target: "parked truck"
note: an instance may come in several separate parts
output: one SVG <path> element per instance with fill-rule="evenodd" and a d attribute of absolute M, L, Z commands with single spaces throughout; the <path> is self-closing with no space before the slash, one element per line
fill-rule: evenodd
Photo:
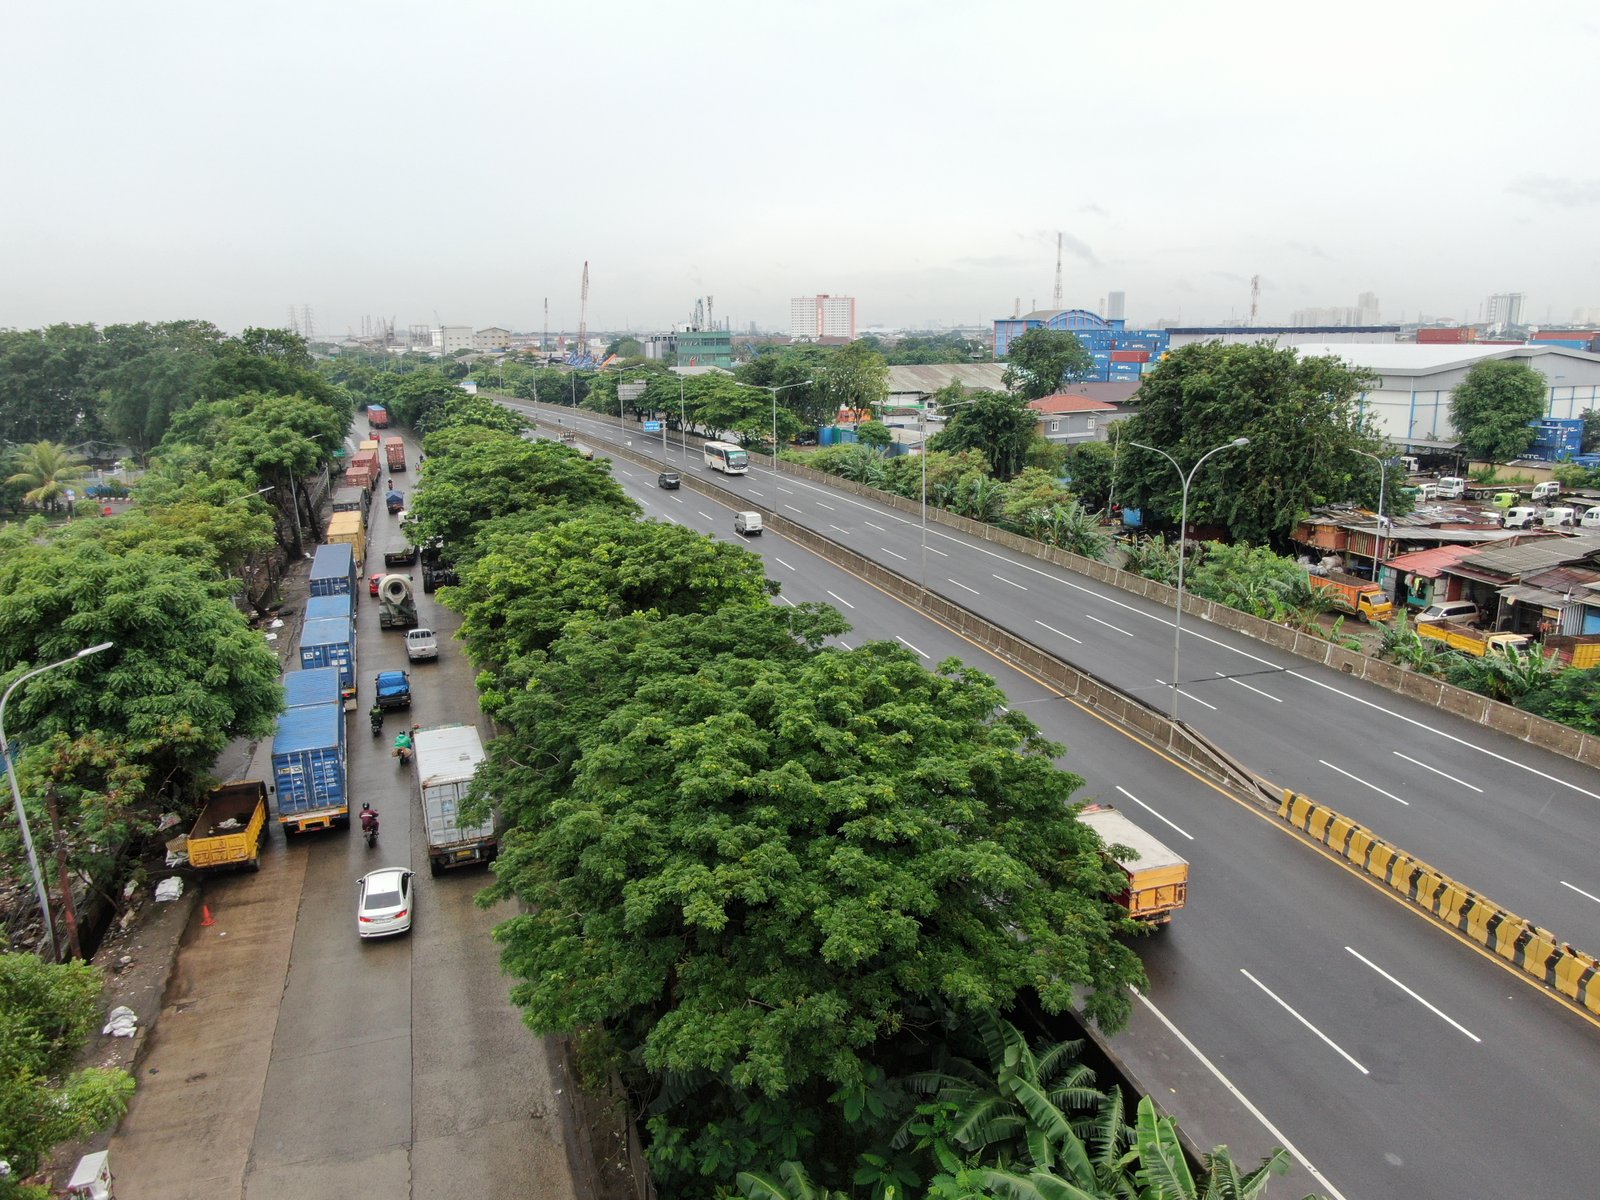
<path fill-rule="evenodd" d="M 357 573 L 354 548 L 347 544 L 324 544 L 315 551 L 309 579 L 309 595 L 355 594 Z"/>
<path fill-rule="evenodd" d="M 283 680 L 286 695 L 285 708 L 289 709 L 339 703 L 341 699 L 341 683 L 337 667 L 327 667 L 285 672 Z"/>
<path fill-rule="evenodd" d="M 327 545 L 346 544 L 352 547 L 357 570 L 366 559 L 366 540 L 363 515 L 357 512 L 339 512 L 333 514 L 329 522 L 325 536 Z"/>
<path fill-rule="evenodd" d="M 384 441 L 384 450 L 389 471 L 394 472 L 403 472 L 407 469 L 405 445 L 403 439 L 397 436 L 389 436 Z"/>
<path fill-rule="evenodd" d="M 1462 621 L 1441 620 L 1437 621 L 1419 621 L 1416 626 L 1417 633 L 1423 638 L 1440 642 L 1451 649 L 1479 657 L 1492 653 L 1505 654 L 1508 649 L 1526 650 L 1531 642 L 1527 636 L 1513 633 L 1488 633 L 1480 631 Z"/>
<path fill-rule="evenodd" d="M 272 752 L 272 767 L 279 822 L 287 834 L 349 825 L 346 779 L 346 749 L 344 712 L 337 704 L 288 709 L 280 718 Z"/>
<path fill-rule="evenodd" d="M 382 709 L 410 708 L 411 703 L 411 687 L 408 673 L 404 671 L 383 671 L 375 675 L 375 704 Z"/>
<path fill-rule="evenodd" d="M 368 404 L 367 412 L 369 427 L 373 429 L 380 429 L 388 427 L 389 421 L 387 410 L 384 406 Z"/>
<path fill-rule="evenodd" d="M 212 789 L 187 837 L 188 864 L 198 869 L 213 871 L 237 866 L 259 871 L 261 852 L 267 836 L 268 794 L 266 785 L 259 780 L 229 782 Z"/>
<path fill-rule="evenodd" d="M 409 629 L 418 623 L 418 613 L 410 581 L 405 575 L 387 574 L 379 581 L 380 619 L 380 628 L 388 629 L 393 628 Z"/>
<path fill-rule="evenodd" d="M 385 566 L 392 569 L 412 565 L 417 561 L 418 551 L 416 546 L 407 543 L 387 549 L 383 557 Z"/>
<path fill-rule="evenodd" d="M 356 664 L 355 643 L 351 621 L 347 618 L 323 618 L 315 620 L 307 620 L 302 627 L 300 646 L 300 663 L 302 669 L 325 667 L 337 668 L 342 690 L 354 686 Z"/>
<path fill-rule="evenodd" d="M 423 591 L 430 595 L 440 586 L 453 586 L 459 584 L 459 578 L 452 562 L 445 557 L 442 542 L 436 540 L 420 550 Z"/>
<path fill-rule="evenodd" d="M 497 852 L 498 843 L 493 812 L 483 820 L 463 824 L 459 809 L 467 797 L 475 771 L 486 756 L 477 729 L 471 725 L 454 724 L 416 731 L 413 738 L 431 874 L 437 875 L 447 868 L 492 860 Z"/>
<path fill-rule="evenodd" d="M 1160 925 L 1170 921 L 1173 913 L 1185 905 L 1189 867 L 1188 862 L 1110 805 L 1090 804 L 1079 813 L 1078 819 L 1093 829 L 1104 843 L 1104 852 L 1126 878 L 1126 888 L 1115 898 L 1135 920 Z"/>
<path fill-rule="evenodd" d="M 334 491 L 331 502 L 333 512 L 354 511 L 366 515 L 370 507 L 370 491 L 363 487 L 354 486 L 347 483 Z"/>
<path fill-rule="evenodd" d="M 1362 623 L 1387 621 L 1393 616 L 1393 604 L 1379 586 L 1372 582 L 1343 572 L 1331 571 L 1325 574 L 1310 574 L 1308 578 L 1311 588 L 1330 596 L 1340 609 L 1355 616 Z"/>
<path fill-rule="evenodd" d="M 1544 648 L 1561 662 L 1576 668 L 1585 669 L 1600 666 L 1600 634 L 1570 636 L 1552 636 L 1544 639 Z"/>
<path fill-rule="evenodd" d="M 403 492 L 397 489 L 390 489 L 386 494 L 386 509 L 392 515 L 404 511 L 405 505 L 405 497 Z"/>

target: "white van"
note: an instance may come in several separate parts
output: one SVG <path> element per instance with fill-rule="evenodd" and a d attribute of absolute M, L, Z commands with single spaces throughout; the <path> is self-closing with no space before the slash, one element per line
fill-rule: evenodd
<path fill-rule="evenodd" d="M 1574 509 L 1569 507 L 1549 507 L 1542 515 L 1541 524 L 1546 527 L 1572 526 L 1576 524 L 1576 514 Z"/>
<path fill-rule="evenodd" d="M 1456 620 L 1475 624 L 1482 618 L 1477 604 L 1469 601 L 1455 600 L 1453 601 L 1437 601 L 1430 605 L 1415 619 L 1420 622 L 1425 621 Z"/>
<path fill-rule="evenodd" d="M 1557 499 L 1561 494 L 1561 485 L 1555 481 L 1546 481 L 1538 484 L 1532 489 L 1531 497 L 1534 502 L 1545 502 Z"/>
<path fill-rule="evenodd" d="M 760 513 L 753 511 L 741 511 L 735 513 L 734 522 L 735 532 L 745 536 L 760 536 L 763 531 L 763 521 Z"/>
<path fill-rule="evenodd" d="M 1584 511 L 1579 520 L 1580 526 L 1586 528 L 1600 528 L 1600 506 L 1594 506 Z"/>
<path fill-rule="evenodd" d="M 1507 529 L 1523 529 L 1532 527 L 1537 522 L 1537 510 L 1531 507 L 1523 506 L 1516 506 L 1505 511 L 1503 527 Z"/>

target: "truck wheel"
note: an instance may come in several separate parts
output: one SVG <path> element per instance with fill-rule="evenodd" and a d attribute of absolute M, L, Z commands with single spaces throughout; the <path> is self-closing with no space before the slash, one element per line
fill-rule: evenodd
<path fill-rule="evenodd" d="M 440 875 L 442 871 L 441 865 L 438 860 L 434 858 L 430 858 L 429 864 L 430 868 L 430 875 L 436 877 Z"/>

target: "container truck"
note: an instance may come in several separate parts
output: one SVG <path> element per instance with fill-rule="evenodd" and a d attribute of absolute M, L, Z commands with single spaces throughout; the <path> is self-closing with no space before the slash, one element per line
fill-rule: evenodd
<path fill-rule="evenodd" d="M 354 548 L 347 544 L 323 544 L 315 553 L 309 579 L 309 593 L 314 596 L 355 593 L 357 573 Z"/>
<path fill-rule="evenodd" d="M 361 487 L 346 485 L 335 489 L 332 498 L 332 511 L 336 513 L 347 511 L 361 512 L 365 516 L 370 506 L 370 492 Z"/>
<path fill-rule="evenodd" d="M 262 780 L 230 781 L 211 789 L 196 821 L 187 835 L 186 846 L 190 866 L 204 870 L 217 870 L 233 867 L 245 867 L 259 871 L 261 852 L 267 835 L 268 791 Z"/>
<path fill-rule="evenodd" d="M 1162 925 L 1170 921 L 1173 913 L 1185 905 L 1189 867 L 1187 861 L 1109 805 L 1091 804 L 1079 812 L 1078 819 L 1093 829 L 1104 843 L 1103 853 L 1127 879 L 1127 886 L 1115 898 L 1134 919 L 1151 924 Z"/>
<path fill-rule="evenodd" d="M 283 683 L 286 692 L 285 709 L 340 703 L 341 699 L 341 684 L 338 670 L 335 666 L 285 672 Z"/>
<path fill-rule="evenodd" d="M 486 756 L 477 729 L 471 725 L 454 724 L 415 731 L 413 739 L 431 874 L 437 875 L 447 868 L 491 861 L 497 853 L 497 837 L 492 810 L 483 820 L 462 824 L 459 810 L 467 796 L 475 771 Z"/>
<path fill-rule="evenodd" d="M 272 754 L 272 768 L 279 820 L 286 833 L 348 826 L 345 726 L 343 709 L 335 704 L 290 709 L 280 717 Z"/>
<path fill-rule="evenodd" d="M 360 442 L 358 448 L 359 454 L 366 454 L 370 453 L 375 454 L 380 448 L 380 441 L 376 438 L 370 437 Z"/>
<path fill-rule="evenodd" d="M 1504 655 L 1509 648 L 1523 651 L 1529 648 L 1530 640 L 1526 635 L 1511 633 L 1484 633 L 1463 622 L 1450 620 L 1419 621 L 1415 628 L 1420 637 L 1440 642 L 1450 649 L 1478 657 L 1493 653 Z"/>
<path fill-rule="evenodd" d="M 1330 596 L 1338 607 L 1364 623 L 1374 621 L 1387 622 L 1393 614 L 1393 604 L 1383 590 L 1373 582 L 1341 572 L 1331 571 L 1326 574 L 1312 574 L 1307 577 L 1311 588 Z"/>
<path fill-rule="evenodd" d="M 356 659 L 352 622 L 347 618 L 323 618 L 316 620 L 307 620 L 302 629 L 300 644 L 300 669 L 331 667 L 338 669 L 341 689 L 354 687 Z"/>
<path fill-rule="evenodd" d="M 328 525 L 325 540 L 328 545 L 346 544 L 352 547 L 355 561 L 358 566 L 366 560 L 366 541 L 362 514 L 354 512 L 341 512 L 332 514 Z"/>
<path fill-rule="evenodd" d="M 389 422 L 388 413 L 384 406 L 376 405 L 369 405 L 367 411 L 369 427 L 373 429 L 387 428 Z"/>
<path fill-rule="evenodd" d="M 407 469 L 406 462 L 406 453 L 403 439 L 398 436 L 390 436 L 384 440 L 384 451 L 389 471 L 394 472 L 403 472 Z"/>
<path fill-rule="evenodd" d="M 354 619 L 354 597 L 343 594 L 329 596 L 309 597 L 305 610 L 305 620 L 313 620 L 332 618 Z"/>

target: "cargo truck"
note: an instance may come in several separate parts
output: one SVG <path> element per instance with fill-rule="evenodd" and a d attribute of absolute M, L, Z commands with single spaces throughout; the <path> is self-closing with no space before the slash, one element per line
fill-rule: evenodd
<path fill-rule="evenodd" d="M 354 619 L 354 597 L 344 594 L 309 597 L 305 610 L 305 620 L 311 620 L 334 618 Z"/>
<path fill-rule="evenodd" d="M 346 749 L 344 712 L 337 703 L 291 709 L 280 717 L 271 758 L 279 821 L 287 834 L 349 825 L 346 779 Z"/>
<path fill-rule="evenodd" d="M 486 756 L 477 729 L 471 725 L 455 724 L 416 731 L 413 737 L 431 874 L 437 875 L 447 868 L 491 861 L 498 851 L 493 811 L 481 821 L 462 824 L 459 811 L 468 794 L 475 771 Z"/>
<path fill-rule="evenodd" d="M 1331 571 L 1326 574 L 1312 574 L 1308 576 L 1311 588 L 1330 596 L 1340 609 L 1355 616 L 1362 623 L 1387 621 L 1393 616 L 1393 604 L 1386 594 L 1373 582 L 1341 572 Z"/>
<path fill-rule="evenodd" d="M 325 536 L 326 545 L 346 544 L 352 547 L 357 570 L 366 559 L 366 541 L 363 515 L 357 512 L 338 512 L 331 516 Z"/>
<path fill-rule="evenodd" d="M 373 429 L 387 428 L 389 422 L 388 413 L 384 406 L 376 405 L 369 405 L 367 411 L 369 427 Z"/>
<path fill-rule="evenodd" d="M 291 671 L 284 674 L 283 681 L 286 695 L 285 708 L 313 707 L 318 705 L 339 703 L 341 699 L 341 686 L 338 669 L 333 667 Z"/>
<path fill-rule="evenodd" d="M 1103 852 L 1127 879 L 1127 886 L 1115 898 L 1134 919 L 1159 926 L 1170 921 L 1173 913 L 1185 905 L 1189 867 L 1187 861 L 1109 805 L 1091 804 L 1079 812 L 1078 819 L 1093 829 L 1104 843 Z"/>
<path fill-rule="evenodd" d="M 331 503 L 333 512 L 354 511 L 366 514 L 370 506 L 370 492 L 361 487 L 345 485 L 334 490 Z"/>
<path fill-rule="evenodd" d="M 397 436 L 392 436 L 384 439 L 384 450 L 389 471 L 394 472 L 403 472 L 407 469 L 405 445 L 403 439 Z"/>
<path fill-rule="evenodd" d="M 357 571 L 354 548 L 347 544 L 336 543 L 320 545 L 315 553 L 309 579 L 309 595 L 316 596 L 343 594 L 355 595 Z"/>
<path fill-rule="evenodd" d="M 459 584 L 459 579 L 453 564 L 444 555 L 443 543 L 437 540 L 420 550 L 423 591 L 430 595 L 440 586 L 454 586 Z"/>
<path fill-rule="evenodd" d="M 408 673 L 403 671 L 386 671 L 378 673 L 375 677 L 375 704 L 381 709 L 409 708 L 411 703 L 411 689 Z"/>
<path fill-rule="evenodd" d="M 303 626 L 300 643 L 300 668 L 334 667 L 338 669 L 342 689 L 354 687 L 356 658 L 352 622 L 347 618 L 324 618 L 316 620 L 307 620 Z"/>
<path fill-rule="evenodd" d="M 391 514 L 396 514 L 404 511 L 405 503 L 405 497 L 403 492 L 392 488 L 386 495 L 386 503 L 387 511 Z"/>
<path fill-rule="evenodd" d="M 1513 633 L 1484 633 L 1463 622 L 1447 620 L 1433 621 L 1418 621 L 1416 631 L 1422 638 L 1441 642 L 1448 648 L 1479 657 L 1492 653 L 1505 654 L 1508 649 L 1527 650 L 1531 641 L 1527 636 Z"/>
<path fill-rule="evenodd" d="M 187 836 L 186 846 L 190 865 L 200 870 L 218 870 L 233 867 L 245 867 L 259 871 L 261 852 L 267 836 L 268 792 L 265 784 L 258 780 L 228 782 L 212 789 L 196 821 Z"/>

